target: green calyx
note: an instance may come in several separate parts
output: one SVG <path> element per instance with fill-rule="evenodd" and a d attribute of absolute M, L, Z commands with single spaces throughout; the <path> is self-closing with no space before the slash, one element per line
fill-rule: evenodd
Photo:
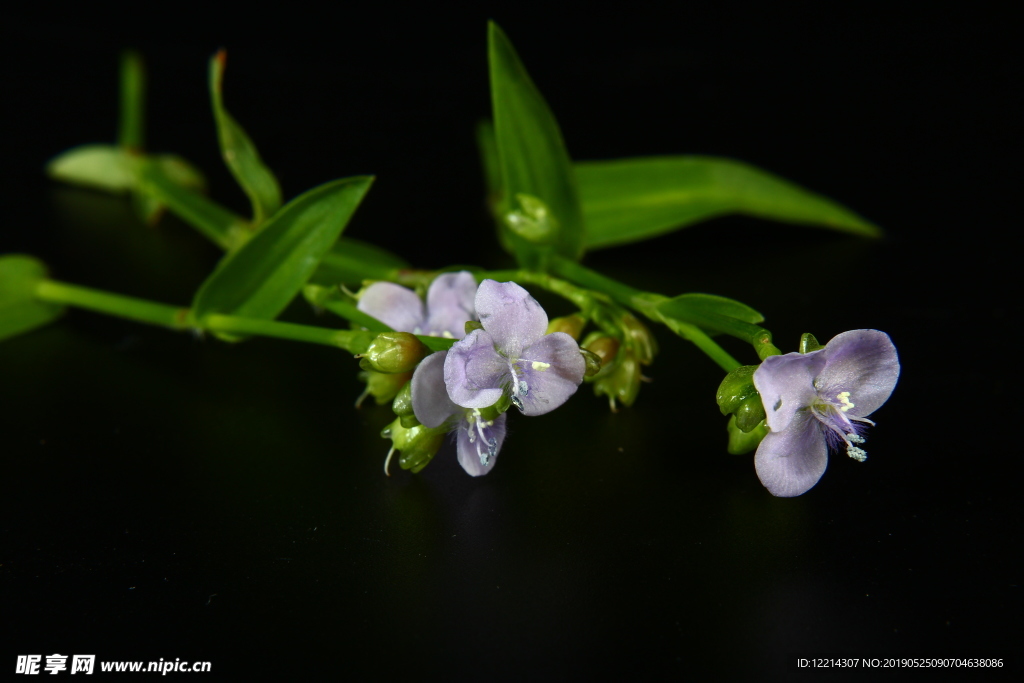
<path fill-rule="evenodd" d="M 411 373 L 388 374 L 370 370 L 359 373 L 359 378 L 367 383 L 367 387 L 357 403 L 357 407 L 366 395 L 373 396 L 376 403 L 382 405 L 394 399 L 403 387 L 407 386 L 411 377 Z"/>
<path fill-rule="evenodd" d="M 642 377 L 640 362 L 632 348 L 625 347 L 620 350 L 611 366 L 603 367 L 592 379 L 595 395 L 604 395 L 608 397 L 611 410 L 616 411 L 617 401 L 628 407 L 632 406 L 636 399 L 638 394 Z"/>
<path fill-rule="evenodd" d="M 400 418 L 414 415 L 411 392 L 411 382 L 406 382 L 396 395 L 392 403 L 393 412 Z"/>
<path fill-rule="evenodd" d="M 768 430 L 763 421 L 756 424 L 750 430 L 743 430 L 739 428 L 736 416 L 731 416 L 727 426 L 728 434 L 728 444 L 727 449 L 730 454 L 739 455 L 746 454 L 756 449 L 762 440 L 767 435 Z"/>
<path fill-rule="evenodd" d="M 427 466 L 436 454 L 442 444 L 446 431 L 445 427 L 429 428 L 419 424 L 410 428 L 403 426 L 401 417 L 393 422 L 381 432 L 382 438 L 391 439 L 393 444 L 393 450 L 400 451 L 399 462 L 401 468 L 417 473 Z"/>
<path fill-rule="evenodd" d="M 730 424 L 744 433 L 752 432 L 764 419 L 766 414 L 759 394 L 753 384 L 753 376 L 759 366 L 742 366 L 729 373 L 720 385 L 716 397 L 717 402 L 723 415 L 733 415 Z"/>
<path fill-rule="evenodd" d="M 753 383 L 753 375 L 759 366 L 753 365 L 739 367 L 726 375 L 718 389 L 716 397 L 717 402 L 723 415 L 729 415 L 734 413 L 739 409 L 741 404 L 750 397 L 758 395 Z"/>

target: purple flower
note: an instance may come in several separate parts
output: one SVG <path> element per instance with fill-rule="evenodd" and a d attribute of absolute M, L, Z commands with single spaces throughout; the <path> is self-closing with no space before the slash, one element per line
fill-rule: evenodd
<path fill-rule="evenodd" d="M 586 365 L 575 340 L 566 333 L 558 332 L 545 335 L 549 320 L 542 307 L 529 293 L 517 284 L 484 280 L 476 291 L 475 304 L 483 329 L 474 331 L 450 349 L 444 362 L 444 380 L 449 398 L 462 408 L 483 409 L 494 405 L 507 394 L 515 406 L 527 416 L 544 414 L 560 406 L 575 392 L 583 378 Z"/>
<path fill-rule="evenodd" d="M 391 282 L 376 282 L 367 287 L 360 296 L 357 308 L 383 322 L 396 331 L 433 336 L 461 339 L 465 336 L 465 322 L 475 319 L 473 301 L 477 286 L 474 277 L 467 271 L 441 274 L 432 282 L 428 290 L 426 304 L 411 290 Z"/>
<path fill-rule="evenodd" d="M 479 409 L 465 409 L 452 402 L 445 387 L 444 372 L 446 352 L 441 351 L 430 355 L 419 364 L 412 378 L 412 399 L 415 416 L 427 428 L 436 428 L 448 422 L 457 432 L 457 450 L 458 460 L 467 473 L 473 476 L 480 476 L 489 473 L 494 465 L 506 433 L 506 414 L 502 413 L 490 419 Z"/>
<path fill-rule="evenodd" d="M 896 349 L 886 334 L 876 330 L 854 330 L 837 335 L 823 348 L 806 354 L 794 353 L 767 357 L 753 376 L 754 385 L 760 394 L 766 413 L 766 423 L 770 430 L 758 447 L 755 458 L 756 471 L 762 483 L 773 495 L 787 497 L 801 495 L 815 485 L 826 469 L 829 447 L 846 447 L 847 455 L 859 461 L 866 460 L 866 453 L 859 445 L 863 443 L 865 426 L 875 424 L 866 418 L 888 399 L 898 379 L 900 368 Z"/>

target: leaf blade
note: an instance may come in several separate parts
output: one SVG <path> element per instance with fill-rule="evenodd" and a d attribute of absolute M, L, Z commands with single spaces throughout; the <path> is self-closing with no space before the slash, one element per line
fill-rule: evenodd
<path fill-rule="evenodd" d="M 878 227 L 837 203 L 772 174 L 745 163 L 725 158 L 696 156 L 631 157 L 612 161 L 577 163 L 575 167 L 587 230 L 586 248 L 604 248 L 652 238 L 709 218 L 729 213 L 739 213 L 786 222 L 823 227 L 869 237 L 878 237 L 882 233 Z"/>
<path fill-rule="evenodd" d="M 655 307 L 660 315 L 698 326 L 707 332 L 716 333 L 725 333 L 744 338 L 752 338 L 759 329 L 757 325 L 765 318 L 756 310 L 738 301 L 721 296 L 699 293 L 686 293 L 661 302 Z"/>
<path fill-rule="evenodd" d="M 198 291 L 193 304 L 195 318 L 200 319 L 212 313 L 262 319 L 273 319 L 286 307 L 314 272 L 322 258 L 336 241 L 372 183 L 372 177 L 359 176 L 332 181 L 308 191 L 290 202 L 274 215 L 264 228 L 235 252 L 226 256 Z"/>
<path fill-rule="evenodd" d="M 501 175 L 502 196 L 499 206 L 499 218 L 516 209 L 516 197 L 522 195 L 540 200 L 549 209 L 555 220 L 550 242 L 556 251 L 567 258 L 577 260 L 582 256 L 584 245 L 583 217 L 573 168 L 556 119 L 523 65 L 509 39 L 494 22 L 490 22 L 488 37 L 489 63 L 495 138 Z M 517 235 L 511 234 L 513 244 L 530 249 L 536 248 Z"/>
<path fill-rule="evenodd" d="M 222 89 L 224 71 L 226 66 L 226 51 L 220 50 L 211 60 L 209 70 L 209 84 L 214 115 L 222 157 L 235 179 L 249 198 L 253 208 L 253 224 L 257 227 L 261 225 L 281 207 L 282 198 L 279 184 L 273 173 L 263 162 L 253 142 L 245 131 L 223 106 Z"/>

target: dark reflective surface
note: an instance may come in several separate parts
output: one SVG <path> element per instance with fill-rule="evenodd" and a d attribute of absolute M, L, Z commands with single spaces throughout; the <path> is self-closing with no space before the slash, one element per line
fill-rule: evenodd
<path fill-rule="evenodd" d="M 969 36 L 975 60 L 961 65 L 933 45 L 949 37 L 954 22 L 859 24 L 830 35 L 769 18 L 705 18 L 705 32 L 637 22 L 611 42 L 608 17 L 586 19 L 579 36 L 496 13 L 561 120 L 571 152 L 582 159 L 669 151 L 742 157 L 846 203 L 886 227 L 890 238 L 878 243 L 742 218 L 723 219 L 643 245 L 592 254 L 587 264 L 627 282 L 667 294 L 696 290 L 740 298 L 759 309 L 786 351 L 808 330 L 824 341 L 843 330 L 870 327 L 889 331 L 901 354 L 903 377 L 869 435 L 867 464 L 834 455 L 821 483 L 801 499 L 774 499 L 760 487 L 750 458 L 726 455 L 724 423 L 712 399 L 722 373 L 696 350 L 658 330 L 662 351 L 634 409 L 613 414 L 585 387 L 564 408 L 538 419 L 513 415 L 498 468 L 482 481 L 464 476 L 449 448 L 419 476 L 382 476 L 387 408 L 354 409 L 356 364 L 342 352 L 268 339 L 230 346 L 73 310 L 57 325 L 3 343 L 0 353 L 0 585 L 4 634 L 0 667 L 12 667 L 17 654 L 96 653 L 99 659 L 207 659 L 223 677 L 327 671 L 369 676 L 440 673 L 456 678 L 593 678 L 600 674 L 794 677 L 796 656 L 1015 657 L 1020 651 L 1019 501 L 1010 472 L 1016 454 L 1011 351 L 1002 346 L 1020 310 L 1006 292 L 1006 203 L 996 149 L 1010 132 L 1007 84 L 997 67 L 980 80 L 970 75 L 1000 45 Z M 349 229 L 427 266 L 464 262 L 503 265 L 484 215 L 471 129 L 487 109 L 483 15 L 423 36 L 414 26 L 367 24 L 366 32 L 304 53 L 233 45 L 225 100 L 280 176 L 287 196 L 340 175 L 377 172 L 380 179 Z M 68 27 L 36 27 L 24 34 L 46 46 L 46 58 L 14 74 L 16 150 L 9 158 L 8 219 L 0 250 L 35 253 L 63 280 L 183 305 L 219 258 L 216 250 L 172 217 L 153 229 L 135 222 L 126 201 L 47 183 L 39 170 L 48 157 L 69 146 L 113 136 L 117 45 L 71 37 Z M 150 45 L 153 148 L 179 152 L 208 170 L 214 197 L 244 210 L 245 203 L 217 162 L 204 87 L 205 59 L 224 39 L 200 45 L 170 41 Z M 286 313 L 292 321 L 319 322 L 300 303 Z M 755 360 L 742 345 L 722 342 L 745 363 Z M 753 253 L 744 265 L 723 266 L 744 248 Z M 548 44 L 558 36 L 570 40 L 567 52 Z M 392 57 L 401 39 L 412 60 Z"/>

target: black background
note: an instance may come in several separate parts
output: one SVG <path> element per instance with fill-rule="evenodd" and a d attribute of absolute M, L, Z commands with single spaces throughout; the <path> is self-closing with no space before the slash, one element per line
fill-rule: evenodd
<path fill-rule="evenodd" d="M 665 295 L 700 290 L 738 298 L 759 309 L 785 352 L 808 330 L 824 341 L 847 329 L 885 329 L 900 351 L 903 373 L 892 399 L 874 417 L 865 465 L 836 455 L 819 485 L 798 499 L 774 499 L 759 485 L 750 456 L 726 455 L 724 423 L 712 399 L 722 373 L 693 347 L 658 329 L 662 351 L 634 408 L 611 415 L 586 385 L 563 409 L 535 420 L 513 416 L 499 467 L 484 480 L 466 477 L 448 450 L 420 475 L 381 475 L 387 407 L 354 409 L 356 363 L 332 349 L 261 339 L 233 346 L 73 310 L 53 326 L 4 342 L 0 355 L 0 673 L 12 673 L 17 654 L 96 654 L 99 660 L 210 660 L 215 679 L 266 671 L 296 679 L 318 672 L 357 677 L 591 678 L 603 675 L 794 678 L 798 656 L 994 657 L 1019 670 L 1020 640 L 1019 374 L 1016 294 L 1020 55 L 1003 31 L 1009 20 L 982 10 L 873 13 L 849 6 L 691 5 L 658 15 L 616 4 L 571 11 L 502 10 L 371 17 L 358 11 L 244 22 L 163 16 L 148 22 L 16 21 L 5 54 L 2 252 L 30 252 L 47 262 L 57 279 L 183 305 L 220 257 L 217 250 L 172 216 L 153 229 L 136 221 L 126 200 L 50 183 L 41 172 L 48 158 L 76 144 L 113 140 L 117 111 L 117 56 L 124 46 L 142 49 L 149 66 L 148 147 L 182 154 L 207 172 L 213 197 L 244 213 L 247 202 L 219 162 L 206 89 L 206 60 L 221 45 L 230 49 L 224 99 L 278 175 L 287 198 L 332 178 L 373 172 L 377 181 L 346 233 L 390 247 L 423 268 L 465 263 L 505 267 L 486 214 L 472 127 L 488 113 L 485 21 L 493 17 L 506 30 L 559 120 L 574 159 L 696 152 L 743 159 L 842 202 L 887 229 L 880 242 L 739 217 L 718 219 L 650 242 L 587 255 L 587 266 Z M 288 319 L 331 325 L 299 303 Z M 724 342 L 744 363 L 756 360 L 746 347 Z"/>

